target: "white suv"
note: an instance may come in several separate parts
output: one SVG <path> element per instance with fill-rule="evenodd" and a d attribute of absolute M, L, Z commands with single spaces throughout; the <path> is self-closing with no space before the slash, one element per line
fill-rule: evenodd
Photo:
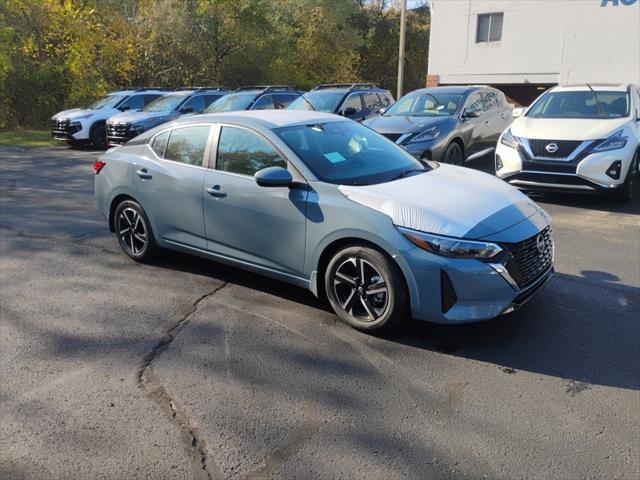
<path fill-rule="evenodd" d="M 525 190 L 600 192 L 610 192 L 623 201 L 628 201 L 632 198 L 634 177 L 638 172 L 638 165 L 640 158 L 640 91 L 637 85 L 600 85 L 557 86 L 543 93 L 500 137 L 496 150 L 496 172 L 498 176 L 513 185 Z"/>
<path fill-rule="evenodd" d="M 116 114 L 125 111 L 137 111 L 161 96 L 165 95 L 170 92 L 160 89 L 143 88 L 116 91 L 111 93 L 95 102 L 87 108 L 77 108 L 63 111 L 56 114 L 51 118 L 52 137 L 57 140 L 61 140 L 73 145 L 84 144 L 92 144 L 99 149 L 106 149 L 106 120 Z"/>

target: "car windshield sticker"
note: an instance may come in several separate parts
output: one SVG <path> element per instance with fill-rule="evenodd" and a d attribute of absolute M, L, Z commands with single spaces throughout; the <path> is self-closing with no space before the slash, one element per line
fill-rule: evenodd
<path fill-rule="evenodd" d="M 324 157 L 328 159 L 331 162 L 335 164 L 336 163 L 342 162 L 346 160 L 340 153 L 336 152 L 329 152 L 331 153 L 324 154 Z"/>

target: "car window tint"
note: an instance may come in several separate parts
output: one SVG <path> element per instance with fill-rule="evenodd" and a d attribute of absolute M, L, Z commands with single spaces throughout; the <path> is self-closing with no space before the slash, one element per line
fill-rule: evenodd
<path fill-rule="evenodd" d="M 277 94 L 275 96 L 276 108 L 279 109 L 283 109 L 288 107 L 298 96 L 299 95 L 293 94 Z"/>
<path fill-rule="evenodd" d="M 363 94 L 362 93 L 366 111 L 367 110 L 376 110 L 382 108 L 382 105 L 378 96 L 375 92 L 368 92 Z"/>
<path fill-rule="evenodd" d="M 210 129 L 210 125 L 204 126 L 196 126 L 172 129 L 165 153 L 164 158 L 190 165 L 203 166 L 204 153 L 209 135 Z"/>
<path fill-rule="evenodd" d="M 207 107 L 217 100 L 223 96 L 224 95 L 204 95 L 204 98 L 205 108 Z"/>
<path fill-rule="evenodd" d="M 120 108 L 127 106 L 132 110 L 136 110 L 140 109 L 144 107 L 144 100 L 143 95 L 136 95 L 130 97 L 123 102 L 119 107 Z"/>
<path fill-rule="evenodd" d="M 347 115 L 347 109 L 353 109 L 354 111 L 349 112 L 350 115 L 354 115 L 362 111 L 362 103 L 359 94 L 352 94 L 345 100 L 341 108 L 340 113 L 343 115 Z"/>
<path fill-rule="evenodd" d="M 482 95 L 484 107 L 484 111 L 489 111 L 494 110 L 498 108 L 498 95 L 494 92 L 483 92 Z"/>
<path fill-rule="evenodd" d="M 270 95 L 264 95 L 258 99 L 255 103 L 252 108 L 252 110 L 267 110 L 274 109 L 274 105 L 272 96 Z"/>
<path fill-rule="evenodd" d="M 465 110 L 468 112 L 483 112 L 483 104 L 481 96 L 479 93 L 474 93 L 468 98 Z"/>
<path fill-rule="evenodd" d="M 162 95 L 156 94 L 146 94 L 148 95 L 143 95 L 144 106 L 148 105 L 149 104 L 161 96 Z"/>
<path fill-rule="evenodd" d="M 164 155 L 165 149 L 169 135 L 169 131 L 165 131 L 157 135 L 153 140 L 151 147 L 155 152 L 158 156 L 163 157 Z"/>
<path fill-rule="evenodd" d="M 276 166 L 286 168 L 286 162 L 267 141 L 257 134 L 248 130 L 232 127 L 224 126 L 221 130 L 217 156 L 217 169 L 223 171 L 247 175 L 253 175 L 258 171 L 264 168 Z"/>
<path fill-rule="evenodd" d="M 204 95 L 197 95 L 190 98 L 185 104 L 180 107 L 181 110 L 185 108 L 192 108 L 194 112 L 201 112 L 205 107 Z"/>
<path fill-rule="evenodd" d="M 378 92 L 378 93 L 382 107 L 387 107 L 391 104 L 391 100 L 389 96 L 385 93 L 381 92 Z"/>

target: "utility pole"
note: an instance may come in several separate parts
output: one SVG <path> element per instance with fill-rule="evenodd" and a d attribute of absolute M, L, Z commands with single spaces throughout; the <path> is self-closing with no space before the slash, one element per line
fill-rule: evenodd
<path fill-rule="evenodd" d="M 406 8 L 407 0 L 400 0 L 401 9 L 400 26 L 399 51 L 398 67 L 397 88 L 397 92 L 396 99 L 399 99 L 402 95 L 403 90 L 404 68 L 405 46 L 405 34 L 406 12 Z"/>

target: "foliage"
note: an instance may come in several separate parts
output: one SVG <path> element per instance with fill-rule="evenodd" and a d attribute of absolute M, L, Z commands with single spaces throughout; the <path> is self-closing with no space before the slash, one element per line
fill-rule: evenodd
<path fill-rule="evenodd" d="M 114 88 L 135 85 L 171 87 L 201 85 L 223 85 L 230 87 L 251 84 L 284 83 L 307 89 L 318 83 L 340 81 L 373 81 L 395 92 L 398 51 L 399 12 L 381 0 L 1 0 L 0 5 L 0 129 L 18 126 L 44 126 L 52 114 L 61 109 L 84 105 Z M 405 90 L 422 86 L 426 75 L 429 22 L 428 11 L 425 7 L 408 12 Z"/>

